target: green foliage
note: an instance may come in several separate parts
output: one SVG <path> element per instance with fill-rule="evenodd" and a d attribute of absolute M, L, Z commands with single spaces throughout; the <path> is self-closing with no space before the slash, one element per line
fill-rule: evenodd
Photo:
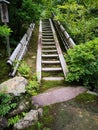
<path fill-rule="evenodd" d="M 74 49 L 70 49 L 69 48 L 67 56 L 66 54 L 65 57 L 66 60 L 68 65 L 69 73 L 67 74 L 66 81 L 70 82 L 75 81 L 80 82 L 78 81 L 82 81 L 83 83 L 86 87 L 88 86 L 96 88 L 98 91 L 98 79 L 97 81 L 98 75 L 98 38 L 95 39 L 95 40 L 88 42 L 85 44 L 78 45 L 73 48 Z"/>
<path fill-rule="evenodd" d="M 17 116 L 12 117 L 9 119 L 8 120 L 8 126 L 16 124 L 20 119 L 20 116 L 16 115 Z"/>
<path fill-rule="evenodd" d="M 43 3 L 44 7 L 41 14 L 41 18 L 43 19 L 50 18 L 51 17 L 51 13 L 53 9 L 53 1 L 51 0 L 43 0 Z"/>
<path fill-rule="evenodd" d="M 13 34 L 12 35 L 15 40 L 15 41 L 19 41 L 26 31 L 29 25 L 32 21 L 35 22 L 39 20 L 41 11 L 42 9 L 40 3 L 40 2 L 29 0 L 14 0 L 16 1 L 10 0 L 11 5 L 10 3 L 9 7 L 10 5 L 9 10 L 10 23 L 9 23 L 12 30 L 13 30 Z"/>
<path fill-rule="evenodd" d="M 19 65 L 18 71 L 22 76 L 27 78 L 28 76 L 29 78 L 30 68 L 24 61 L 23 61 L 20 66 Z"/>
<path fill-rule="evenodd" d="M 39 5 L 33 2 L 31 1 L 33 0 L 23 0 L 22 4 L 22 8 L 20 10 L 20 17 L 22 17 L 22 19 L 26 20 L 24 21 L 29 21 L 27 20 L 32 21 L 33 20 L 34 21 L 39 19 L 40 10 L 40 6 L 37 6 Z M 24 18 L 24 16 L 25 16 L 25 17 Z"/>
<path fill-rule="evenodd" d="M 27 92 L 31 95 L 36 95 L 38 90 L 39 90 L 39 85 L 37 81 L 31 81 L 33 80 L 29 81 L 29 83 L 27 87 L 26 88 Z"/>
<path fill-rule="evenodd" d="M 25 112 L 23 112 L 19 115 L 17 115 L 8 119 L 8 126 L 16 124 L 21 118 L 26 116 L 27 113 Z"/>
<path fill-rule="evenodd" d="M 44 126 L 48 126 L 49 124 L 53 123 L 54 119 L 54 117 L 55 116 L 51 115 L 51 107 L 53 106 L 46 106 L 45 108 L 44 106 L 44 111 L 43 115 L 42 122 L 44 122 Z M 50 128 L 44 128 L 45 130 Z"/>
<path fill-rule="evenodd" d="M 12 31 L 10 28 L 5 25 L 1 26 L 0 27 L 0 36 L 9 36 Z"/>
<path fill-rule="evenodd" d="M 39 122 L 37 122 L 36 126 L 37 124 L 37 129 L 39 130 L 43 130 L 42 129 L 43 124 Z"/>
<path fill-rule="evenodd" d="M 12 101 L 12 96 L 11 96 L 8 94 L 7 94 L 0 92 L 0 115 L 3 116 L 4 116 L 9 113 L 10 110 L 16 107 L 17 104 L 15 103 L 10 102 Z"/>
<path fill-rule="evenodd" d="M 59 8 L 53 11 L 56 12 L 57 17 L 56 15 L 55 19 L 56 19 L 60 21 L 61 21 L 68 32 L 69 33 L 70 33 L 72 37 L 75 41 L 77 43 L 86 42 L 92 39 L 93 39 L 98 36 L 98 32 L 97 27 L 98 29 L 98 24 L 95 23 L 98 23 L 98 18 L 97 14 L 95 17 L 95 12 L 97 12 L 97 10 L 92 12 L 91 14 L 91 10 L 92 10 L 89 6 L 88 8 L 82 3 L 78 1 L 80 0 L 74 1 L 76 0 L 70 0 L 70 1 L 68 0 L 65 4 L 65 1 L 62 5 L 58 5 L 57 8 Z"/>
<path fill-rule="evenodd" d="M 87 0 L 89 1 L 85 0 L 78 0 L 76 1 L 80 4 L 86 5 L 85 6 L 90 9 L 95 8 L 97 8 L 98 10 L 98 1 L 96 0 Z"/>

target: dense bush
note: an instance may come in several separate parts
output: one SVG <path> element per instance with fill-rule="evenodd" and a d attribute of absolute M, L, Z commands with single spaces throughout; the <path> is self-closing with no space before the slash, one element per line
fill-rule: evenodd
<path fill-rule="evenodd" d="M 41 5 L 38 3 L 34 1 L 34 2 L 31 0 L 10 0 L 9 11 L 9 17 L 10 21 L 9 24 L 11 28 L 13 31 L 11 38 L 13 37 L 15 41 L 19 41 L 25 32 L 29 25 L 32 21 L 35 22 L 40 18 L 41 9 Z M 12 43 L 13 45 L 13 40 Z"/>
<path fill-rule="evenodd" d="M 56 7 L 58 7 L 57 11 L 55 10 L 57 16 L 56 17 L 57 20 L 61 21 L 61 22 L 64 26 L 68 32 L 69 33 L 70 33 L 72 37 L 75 41 L 78 44 L 82 42 L 86 42 L 92 39 L 93 39 L 98 36 L 98 32 L 97 27 L 98 29 L 98 24 L 95 23 L 98 23 L 98 17 L 94 16 L 93 13 L 91 15 L 91 9 L 86 7 L 85 5 L 76 3 L 77 2 L 73 0 L 74 2 L 63 3 L 63 5 L 59 5 Z"/>
<path fill-rule="evenodd" d="M 92 89 L 95 88 L 98 90 L 98 38 L 96 38 L 96 39 L 86 43 L 87 44 L 83 44 L 75 46 L 73 49 L 69 49 L 68 52 L 69 53 L 65 55 L 65 59 L 66 59 L 69 71 L 68 75 L 67 73 L 66 81 L 70 82 L 75 81 L 79 82 L 80 81 L 87 87 L 91 87 Z"/>

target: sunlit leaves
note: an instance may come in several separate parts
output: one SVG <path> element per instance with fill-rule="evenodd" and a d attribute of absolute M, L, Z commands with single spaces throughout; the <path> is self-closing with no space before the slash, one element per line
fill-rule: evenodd
<path fill-rule="evenodd" d="M 9 36 L 12 31 L 10 28 L 4 25 L 2 26 L 0 26 L 0 36 Z"/>

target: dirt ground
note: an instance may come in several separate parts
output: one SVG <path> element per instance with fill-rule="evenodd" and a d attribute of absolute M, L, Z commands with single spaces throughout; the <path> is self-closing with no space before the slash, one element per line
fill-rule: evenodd
<path fill-rule="evenodd" d="M 52 119 L 50 123 L 48 124 L 43 124 L 47 127 L 51 129 L 49 130 L 98 130 L 98 96 L 96 101 L 89 102 L 89 101 L 84 102 L 78 101 L 75 99 L 65 102 L 56 104 L 51 106 L 50 108 L 47 117 L 52 116 Z"/>

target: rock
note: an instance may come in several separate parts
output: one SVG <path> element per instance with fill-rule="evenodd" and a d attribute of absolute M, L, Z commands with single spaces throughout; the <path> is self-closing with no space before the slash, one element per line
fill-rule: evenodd
<path fill-rule="evenodd" d="M 7 127 L 8 127 L 7 119 L 3 117 L 0 117 L 0 130 L 2 130 Z"/>
<path fill-rule="evenodd" d="M 15 95 L 16 96 L 20 95 L 21 93 L 25 93 L 26 90 L 25 87 L 27 84 L 27 80 L 23 77 L 15 77 L 6 81 L 1 84 L 0 85 L 0 91 L 7 93 L 10 93 Z"/>
<path fill-rule="evenodd" d="M 38 109 L 40 106 L 38 104 L 34 104 L 35 109 Z"/>
<path fill-rule="evenodd" d="M 87 93 L 98 96 L 98 93 L 94 92 L 88 90 Z"/>
<path fill-rule="evenodd" d="M 30 126 L 34 125 L 38 120 L 38 111 L 36 110 L 29 110 L 31 111 L 27 113 L 26 116 L 14 125 L 14 129 L 16 130 L 19 129 L 17 130 L 27 128 Z"/>
<path fill-rule="evenodd" d="M 41 108 L 39 108 L 38 111 L 39 116 L 42 117 L 43 115 L 43 109 Z"/>

